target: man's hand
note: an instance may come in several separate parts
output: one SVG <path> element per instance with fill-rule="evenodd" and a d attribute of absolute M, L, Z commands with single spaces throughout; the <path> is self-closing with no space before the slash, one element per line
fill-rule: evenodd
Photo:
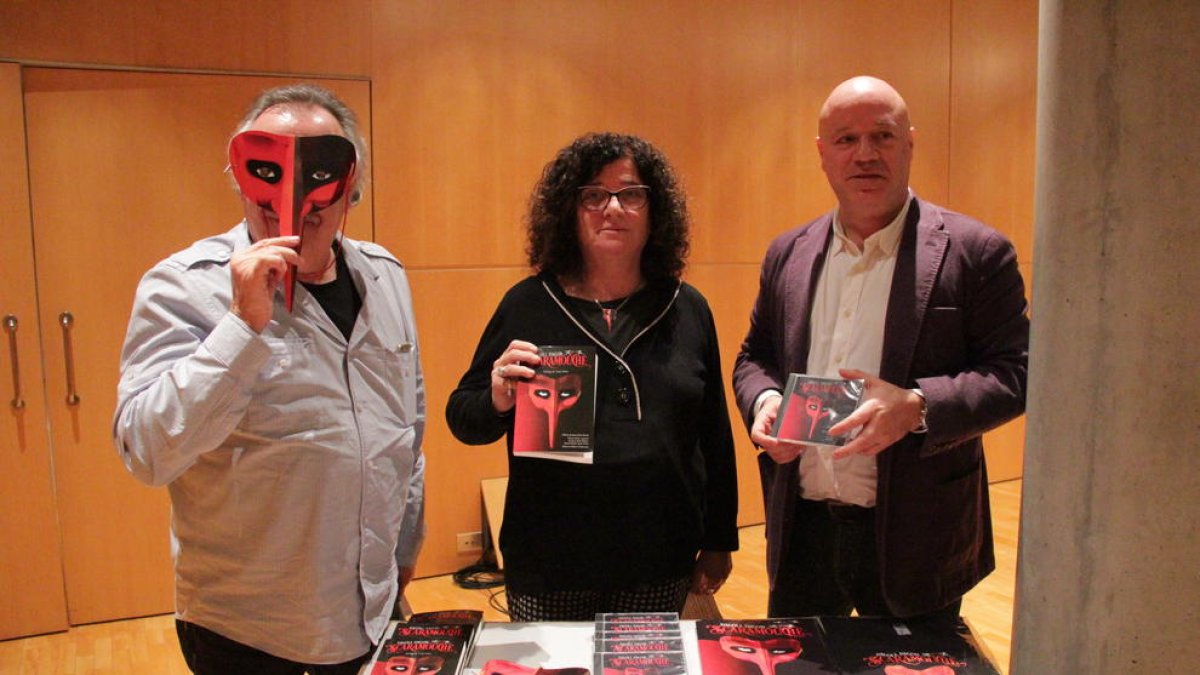
<path fill-rule="evenodd" d="M 750 434 L 752 442 L 764 451 L 777 463 L 783 464 L 793 461 L 801 455 L 807 446 L 796 441 L 785 439 L 779 439 L 771 435 L 771 431 L 775 422 L 782 399 L 781 395 L 777 394 L 766 397 L 754 420 Z"/>
<path fill-rule="evenodd" d="M 829 433 L 836 436 L 844 434 L 861 425 L 862 429 L 857 437 L 835 451 L 832 456 L 837 459 L 855 454 L 876 455 L 912 431 L 919 423 L 923 402 L 920 396 L 910 390 L 901 388 L 862 371 L 842 369 L 838 373 L 845 379 L 865 379 L 866 386 L 862 402 L 854 412 L 831 427 Z"/>
<path fill-rule="evenodd" d="M 301 259 L 294 249 L 301 243 L 298 236 L 264 238 L 233 255 L 230 264 L 232 291 L 231 312 L 246 322 L 254 332 L 259 333 L 264 329 L 272 317 L 275 291 L 290 265 L 297 265 Z"/>
<path fill-rule="evenodd" d="M 720 551 L 701 551 L 698 556 L 694 567 L 690 591 L 698 594 L 711 595 L 717 592 L 730 574 L 732 569 L 731 553 Z"/>
<path fill-rule="evenodd" d="M 403 596 L 407 586 L 411 581 L 414 575 L 415 568 L 410 566 L 408 567 L 400 567 L 398 571 L 398 589 L 397 598 Z"/>

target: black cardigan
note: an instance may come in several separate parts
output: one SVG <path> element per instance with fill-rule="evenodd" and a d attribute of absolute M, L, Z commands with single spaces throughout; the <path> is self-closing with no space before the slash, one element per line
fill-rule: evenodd
<path fill-rule="evenodd" d="M 507 292 L 484 331 L 471 364 L 448 401 L 446 415 L 452 433 L 465 444 L 487 444 L 507 434 L 509 481 L 500 540 L 507 586 L 519 592 L 623 589 L 690 575 L 698 551 L 736 551 L 737 488 L 735 454 L 725 396 L 715 324 L 706 301 L 696 289 L 680 281 L 651 285 L 637 303 L 648 326 L 619 354 L 591 330 L 552 277 L 543 275 L 524 279 Z M 495 361 L 514 338 L 542 345 L 596 344 L 598 353 L 594 465 L 530 458 L 512 457 L 512 415 L 496 415 L 490 400 L 490 374 Z"/>

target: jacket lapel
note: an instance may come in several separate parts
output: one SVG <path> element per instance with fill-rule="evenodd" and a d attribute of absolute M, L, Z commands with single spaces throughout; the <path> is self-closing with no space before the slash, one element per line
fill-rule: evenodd
<path fill-rule="evenodd" d="M 808 353 L 810 345 L 810 315 L 813 299 L 820 273 L 826 258 L 829 240 L 832 235 L 832 212 L 806 228 L 794 241 L 792 254 L 787 265 L 786 276 L 787 298 L 783 317 L 785 329 L 784 350 L 788 372 L 806 373 Z M 781 375 L 786 379 L 787 371 Z"/>
<path fill-rule="evenodd" d="M 944 228 L 940 213 L 928 203 L 913 197 L 899 246 L 885 322 L 884 341 L 880 372 L 881 379 L 902 387 L 908 386 L 911 366 L 933 289 L 948 246 L 948 236 Z"/>

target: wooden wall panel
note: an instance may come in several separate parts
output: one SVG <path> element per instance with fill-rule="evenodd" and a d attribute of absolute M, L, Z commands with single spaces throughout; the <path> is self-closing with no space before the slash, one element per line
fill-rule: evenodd
<path fill-rule="evenodd" d="M 238 0 L 123 2 L 116 0 L 31 0 L 0 3 L 0 58 L 26 61 L 189 69 L 355 76 L 369 75 L 370 0 L 348 0 L 330 4 L 315 0 L 275 0 L 271 2 L 246 2 Z"/>
<path fill-rule="evenodd" d="M 951 92 L 951 163 L 956 169 L 950 176 L 950 192 L 946 205 L 976 217 L 1006 234 L 1015 243 L 1021 263 L 1032 261 L 1033 202 L 1037 71 L 1037 33 L 1038 11 L 1036 2 L 1009 3 L 956 0 L 954 7 L 953 78 Z"/>
<path fill-rule="evenodd" d="M 0 64 L 0 168 L 0 202 L 6 205 L 0 212 L 0 319 L 13 322 L 14 330 L 0 329 L 0 543 L 0 639 L 66 629 L 67 617 L 62 571 L 61 552 L 46 414 L 37 310 L 31 218 L 28 197 L 27 168 L 20 68 L 14 64 Z"/>
<path fill-rule="evenodd" d="M 1035 2 L 1008 3 L 955 0 L 953 8 L 952 86 L 950 92 L 950 166 L 948 207 L 974 216 L 1003 232 L 1014 242 L 1026 284 L 1027 295 L 1032 287 L 1031 273 L 1033 233 L 1038 9 Z M 990 480 L 1006 480 L 1022 476 L 1024 424 L 1022 417 L 984 437 Z"/>
<path fill-rule="evenodd" d="M 380 242 L 403 251 L 416 267 L 511 265 L 522 262 L 521 220 L 530 190 L 552 153 L 578 135 L 598 129 L 639 133 L 661 147 L 679 170 L 691 195 L 697 223 L 695 262 L 757 262 L 773 235 L 829 209 L 834 202 L 817 160 L 814 141 L 818 108 L 832 86 L 856 73 L 875 72 L 894 81 L 904 91 L 924 130 L 914 169 L 914 186 L 935 201 L 945 198 L 949 54 L 949 2 L 926 2 L 898 17 L 869 2 L 821 3 L 613 3 L 602 5 L 494 2 L 465 11 L 452 3 L 426 2 L 376 4 L 374 15 L 376 105 L 382 132 L 375 142 L 381 186 L 393 198 L 380 205 Z M 857 48 L 846 48 L 851 35 Z"/>
<path fill-rule="evenodd" d="M 418 563 L 417 575 L 446 574 L 478 560 L 478 554 L 459 555 L 455 552 L 457 533 L 481 531 L 481 479 L 508 475 L 504 441 L 485 446 L 468 446 L 453 438 L 445 421 L 445 407 L 450 394 L 469 365 L 485 325 L 505 292 L 529 273 L 523 268 L 496 268 L 424 270 L 409 269 L 426 384 L 427 422 L 424 444 L 427 468 L 427 541 Z"/>
<path fill-rule="evenodd" d="M 723 374 L 725 379 L 727 403 L 736 447 L 739 494 L 738 525 L 764 523 L 764 508 L 757 459 L 758 451 L 750 441 L 736 403 L 732 389 L 732 374 L 736 357 L 749 325 L 750 312 L 758 290 L 759 268 L 757 264 L 732 263 L 728 264 L 696 264 L 687 269 L 685 278 L 705 296 L 714 315 L 721 349 Z"/>
<path fill-rule="evenodd" d="M 691 191 L 697 223 L 693 262 L 759 262 L 771 238 L 830 209 L 836 202 L 821 170 L 815 144 L 819 109 L 830 90 L 840 82 L 858 74 L 876 74 L 894 83 L 904 94 L 921 129 L 913 170 L 913 187 L 935 201 L 945 194 L 946 159 L 945 149 L 949 46 L 949 5 L 945 3 L 813 2 L 794 3 L 726 4 L 710 9 L 709 30 L 688 46 L 693 52 L 688 71 L 708 94 L 693 106 L 703 132 L 678 139 L 681 146 L 695 148 L 680 161 Z M 677 109 L 666 105 L 664 114 Z"/>

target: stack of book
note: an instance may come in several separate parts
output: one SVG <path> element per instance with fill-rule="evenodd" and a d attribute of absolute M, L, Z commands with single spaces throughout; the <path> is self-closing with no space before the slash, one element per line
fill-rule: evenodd
<path fill-rule="evenodd" d="M 482 621 L 482 610 L 444 610 L 432 612 L 416 613 L 405 623 L 398 623 L 392 633 L 381 646 L 369 671 L 370 675 L 394 675 L 399 672 L 408 675 L 459 675 L 467 662 Z"/>
<path fill-rule="evenodd" d="M 629 675 L 633 673 L 654 673 L 658 675 L 686 675 L 687 669 L 678 613 L 605 613 L 596 615 L 595 628 L 594 675 Z"/>

